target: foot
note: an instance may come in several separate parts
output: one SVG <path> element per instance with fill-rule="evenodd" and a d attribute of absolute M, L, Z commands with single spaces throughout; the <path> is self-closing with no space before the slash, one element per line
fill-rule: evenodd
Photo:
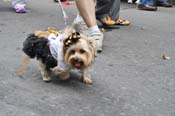
<path fill-rule="evenodd" d="M 102 52 L 103 40 L 104 36 L 103 33 L 99 32 L 94 32 L 90 35 L 96 42 L 96 51 L 99 52 L 97 53 Z"/>
<path fill-rule="evenodd" d="M 66 2 L 68 0 L 60 0 L 62 2 Z M 59 0 L 55 0 L 53 1 L 55 2 L 59 2 Z"/>
<path fill-rule="evenodd" d="M 83 80 L 84 83 L 87 84 L 92 84 L 92 80 L 88 77 L 84 77 Z"/>
<path fill-rule="evenodd" d="M 168 7 L 173 7 L 173 4 L 166 2 L 159 2 L 158 1 L 157 6 Z"/>
<path fill-rule="evenodd" d="M 17 4 L 17 6 L 16 4 L 14 8 L 16 13 L 26 13 L 27 11 L 24 4 Z"/>
<path fill-rule="evenodd" d="M 119 29 L 119 27 L 117 26 L 115 21 L 113 20 L 108 16 L 106 16 L 106 17 L 102 19 L 98 19 L 97 17 L 97 20 L 102 24 L 98 26 L 101 28 L 108 29 Z"/>
<path fill-rule="evenodd" d="M 143 10 L 152 11 L 157 11 L 157 7 L 152 5 L 144 4 L 139 4 L 138 7 L 139 10 Z"/>
<path fill-rule="evenodd" d="M 113 20 L 108 16 L 104 17 L 106 18 L 101 19 L 97 19 L 102 25 L 106 26 L 110 26 L 115 25 L 115 21 Z"/>
<path fill-rule="evenodd" d="M 102 51 L 103 39 L 103 33 L 99 32 L 95 32 L 89 33 L 88 27 L 87 27 L 86 23 L 82 20 L 78 20 L 75 18 L 72 24 L 72 25 L 76 30 L 77 31 L 85 35 L 89 36 L 90 35 L 96 42 L 96 48 L 97 52 L 101 52 Z"/>
<path fill-rule="evenodd" d="M 130 25 L 130 21 L 122 19 L 123 18 L 118 18 L 116 21 L 116 25 L 125 26 L 126 26 Z"/>

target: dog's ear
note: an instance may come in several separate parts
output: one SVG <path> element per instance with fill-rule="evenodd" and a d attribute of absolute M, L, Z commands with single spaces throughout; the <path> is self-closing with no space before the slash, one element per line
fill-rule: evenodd
<path fill-rule="evenodd" d="M 75 30 L 72 26 L 68 26 L 64 29 L 63 34 L 64 38 L 68 38 L 71 34 L 72 36 L 72 33 L 76 31 Z"/>
<path fill-rule="evenodd" d="M 87 40 L 89 44 L 90 45 L 95 48 L 96 44 L 96 41 L 91 37 L 87 37 Z"/>
<path fill-rule="evenodd" d="M 83 34 L 80 34 L 81 38 L 87 40 L 88 44 L 92 47 L 95 48 L 96 46 L 96 41 L 91 37 L 87 36 Z"/>
<path fill-rule="evenodd" d="M 72 23 L 72 28 L 74 28 L 76 32 L 81 32 L 81 28 L 79 24 L 77 23 Z"/>
<path fill-rule="evenodd" d="M 96 41 L 91 37 L 87 37 L 87 39 L 86 39 L 88 43 L 91 47 L 90 48 L 92 53 L 95 59 L 97 53 L 96 50 Z"/>

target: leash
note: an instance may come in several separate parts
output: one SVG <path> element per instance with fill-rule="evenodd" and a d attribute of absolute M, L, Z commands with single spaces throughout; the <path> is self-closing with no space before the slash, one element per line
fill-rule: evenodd
<path fill-rule="evenodd" d="M 61 8 L 62 13 L 64 21 L 65 26 L 67 26 L 67 22 L 68 16 L 66 13 L 60 0 L 58 0 L 60 8 Z"/>

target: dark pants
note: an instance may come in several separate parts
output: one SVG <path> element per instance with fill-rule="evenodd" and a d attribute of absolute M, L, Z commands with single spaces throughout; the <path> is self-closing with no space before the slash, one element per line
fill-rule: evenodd
<path fill-rule="evenodd" d="M 110 16 L 112 20 L 117 20 L 119 18 L 120 4 L 120 0 L 97 0 L 96 7 L 96 18 L 99 19 L 105 18 L 106 16 Z"/>

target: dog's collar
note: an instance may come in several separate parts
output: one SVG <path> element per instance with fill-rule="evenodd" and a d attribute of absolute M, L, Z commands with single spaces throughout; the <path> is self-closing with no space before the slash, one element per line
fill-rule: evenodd
<path fill-rule="evenodd" d="M 66 50 L 71 46 L 74 44 L 76 44 L 81 37 L 79 32 L 75 32 L 73 33 L 67 38 L 63 41 L 64 46 L 64 50 Z"/>

